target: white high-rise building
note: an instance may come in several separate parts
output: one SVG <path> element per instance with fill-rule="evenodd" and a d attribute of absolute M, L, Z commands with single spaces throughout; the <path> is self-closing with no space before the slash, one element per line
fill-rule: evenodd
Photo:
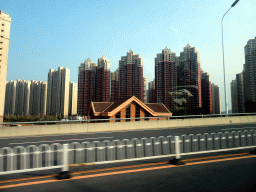
<path fill-rule="evenodd" d="M 16 83 L 18 82 L 11 80 L 10 81 L 6 83 L 6 87 L 5 102 L 5 114 L 15 114 L 15 108 L 16 92 Z"/>
<path fill-rule="evenodd" d="M 31 82 L 30 93 L 30 104 L 29 109 L 30 107 L 29 113 L 32 115 L 46 115 L 46 110 L 47 92 L 47 83 L 45 82 L 32 80 Z"/>
<path fill-rule="evenodd" d="M 47 98 L 47 114 L 52 115 L 60 114 L 65 118 L 69 117 L 68 116 L 69 104 L 69 91 L 70 73 L 70 69 L 62 67 L 60 67 L 56 70 L 50 69 L 49 74 L 48 72 L 48 77 Z"/>
<path fill-rule="evenodd" d="M 6 80 L 7 71 L 8 57 L 9 47 L 10 33 L 10 29 L 11 19 L 9 15 L 0 10 L 0 123 L 4 122 L 3 121 L 4 110 L 5 100 Z"/>
<path fill-rule="evenodd" d="M 16 88 L 16 92 L 15 109 L 15 114 L 20 115 L 27 115 L 29 114 L 29 110 L 30 92 L 30 88 L 31 82 L 26 80 L 22 80 L 18 79 L 17 81 Z"/>
<path fill-rule="evenodd" d="M 69 115 L 77 115 L 77 106 L 78 90 L 77 83 L 71 82 L 70 81 L 69 92 Z"/>

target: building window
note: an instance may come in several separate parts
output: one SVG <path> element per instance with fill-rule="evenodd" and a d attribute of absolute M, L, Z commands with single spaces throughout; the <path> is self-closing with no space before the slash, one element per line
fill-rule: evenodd
<path fill-rule="evenodd" d="M 130 106 L 129 104 L 126 108 L 126 118 L 130 118 Z M 130 121 L 130 119 L 126 119 L 126 121 Z"/>

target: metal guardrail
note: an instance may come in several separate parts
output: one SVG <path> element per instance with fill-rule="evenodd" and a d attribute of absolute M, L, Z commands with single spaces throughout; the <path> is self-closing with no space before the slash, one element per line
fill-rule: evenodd
<path fill-rule="evenodd" d="M 12 122 L 0 123 L 0 125 L 4 125 L 2 126 L 16 124 L 16 125 L 23 124 L 33 124 L 31 125 L 38 124 L 43 124 L 48 125 L 46 124 L 61 123 L 69 124 L 76 123 L 87 123 L 96 122 L 94 123 L 101 122 L 108 122 L 111 120 L 117 120 L 115 121 L 125 120 L 126 122 L 130 120 L 138 120 L 143 119 L 147 120 L 152 119 L 156 119 L 167 118 L 167 120 L 178 119 L 185 119 L 202 118 L 221 117 L 243 116 L 251 116 L 256 115 L 256 113 L 237 113 L 233 114 L 218 114 L 200 115 L 196 115 L 178 116 L 173 116 L 155 117 L 149 117 L 131 118 L 124 118 L 106 119 L 96 119 L 78 120 L 59 121 L 44 121 L 26 122 Z"/>
<path fill-rule="evenodd" d="M 200 154 L 243 149 L 256 148 L 256 130 L 244 131 L 223 132 L 215 133 L 195 134 L 176 136 L 165 136 L 138 139 L 138 138 L 108 141 L 110 140 L 88 142 L 88 141 L 80 143 L 76 142 L 69 144 L 64 144 L 54 143 L 50 145 L 44 144 L 38 146 L 32 145 L 25 147 L 21 146 L 17 146 L 13 148 L 6 147 L 0 149 L 0 175 L 49 169 L 62 168 L 62 171 L 68 171 L 70 166 L 75 166 L 95 164 L 113 163 L 123 161 L 132 161 L 157 158 L 170 157 L 174 157 L 177 159 L 184 155 Z"/>

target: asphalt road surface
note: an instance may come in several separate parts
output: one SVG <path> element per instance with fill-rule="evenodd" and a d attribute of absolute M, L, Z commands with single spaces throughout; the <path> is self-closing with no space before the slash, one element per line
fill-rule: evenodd
<path fill-rule="evenodd" d="M 43 136 L 45 135 L 35 136 L 24 137 L 4 138 L 0 138 L 0 148 L 5 147 L 25 146 L 32 145 L 59 143 L 63 144 L 66 143 L 78 142 L 80 143 L 86 141 L 97 141 L 110 140 L 110 141 L 118 139 L 120 140 L 125 139 L 139 138 L 148 137 L 146 138 L 155 137 L 173 135 L 173 136 L 186 134 L 211 133 L 215 132 L 215 133 L 219 132 L 247 130 L 256 129 L 256 123 L 251 124 L 236 124 L 212 126 L 194 127 L 185 127 L 164 129 L 145 130 L 147 129 L 128 131 L 111 132 L 93 133 L 80 134 L 58 135 L 51 135 Z"/>
<path fill-rule="evenodd" d="M 79 192 L 86 191 L 101 192 L 113 191 L 124 192 L 129 191 L 133 192 L 142 191 L 169 191 L 182 192 L 187 191 L 192 192 L 205 191 L 237 191 L 241 192 L 246 191 L 255 191 L 256 181 L 256 156 L 244 151 L 243 152 L 204 157 L 188 157 L 183 161 L 187 164 L 179 166 L 170 164 L 166 161 L 151 161 L 132 163 L 123 163 L 108 165 L 95 165 L 77 168 L 72 170 L 72 175 L 71 179 L 65 180 L 57 180 L 54 176 L 52 171 L 50 172 L 27 173 L 12 175 L 0 176 L 0 191 L 7 192 L 22 192 L 29 191 L 46 192 L 57 191 L 68 192 L 72 191 Z"/>

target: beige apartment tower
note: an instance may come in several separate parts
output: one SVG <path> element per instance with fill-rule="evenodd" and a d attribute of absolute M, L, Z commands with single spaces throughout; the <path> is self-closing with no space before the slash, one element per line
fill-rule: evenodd
<path fill-rule="evenodd" d="M 69 105 L 69 91 L 70 73 L 70 69 L 62 67 L 60 67 L 56 70 L 50 69 L 50 70 L 48 74 L 48 78 L 47 97 L 47 114 L 52 115 L 60 114 L 64 117 L 62 118 L 66 118 L 68 117 Z"/>
<path fill-rule="evenodd" d="M 8 57 L 9 45 L 10 33 L 10 29 L 11 19 L 9 15 L 0 10 L 0 91 L 0 123 L 4 122 L 3 121 L 4 111 L 5 98 L 6 82 L 7 69 Z"/>
<path fill-rule="evenodd" d="M 4 113 L 9 115 L 10 114 L 15 114 L 15 109 L 16 93 L 16 86 L 17 82 L 12 80 L 10 80 L 10 81 L 6 83 L 6 87 L 5 100 L 5 109 Z"/>
<path fill-rule="evenodd" d="M 37 81 L 33 80 L 31 81 L 30 96 L 30 100 L 29 111 L 30 115 L 39 115 L 41 116 L 46 115 L 46 110 L 47 92 L 47 83 L 42 81 Z"/>
<path fill-rule="evenodd" d="M 78 94 L 78 90 L 77 83 L 71 82 L 70 81 L 69 88 L 69 115 L 77 115 L 77 104 Z"/>

